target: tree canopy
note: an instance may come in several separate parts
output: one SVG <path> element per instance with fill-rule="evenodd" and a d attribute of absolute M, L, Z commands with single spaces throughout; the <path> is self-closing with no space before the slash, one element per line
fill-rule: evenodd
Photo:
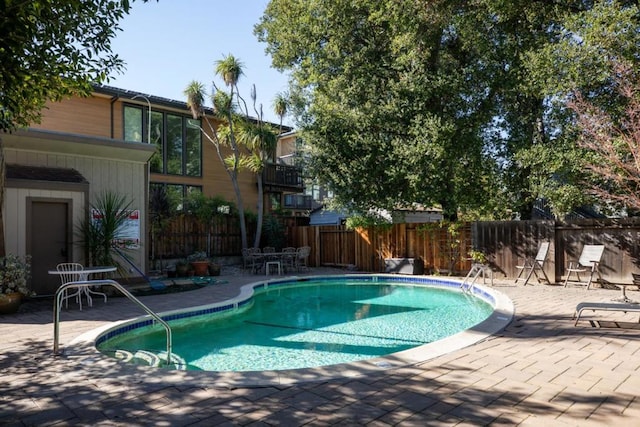
<path fill-rule="evenodd" d="M 565 105 L 570 92 L 583 89 L 590 93 L 606 92 L 611 69 L 607 54 L 629 57 L 637 56 L 637 11 L 631 2 L 600 1 L 528 2 L 506 2 L 498 0 L 373 0 L 324 2 L 320 0 L 271 0 L 254 31 L 265 44 L 275 67 L 292 71 L 292 112 L 296 113 L 303 137 L 309 146 L 308 167 L 314 176 L 333 191 L 339 203 L 363 211 L 373 208 L 393 208 L 417 203 L 441 205 L 446 217 L 453 220 L 458 213 L 473 212 L 476 216 L 504 217 L 509 207 L 527 218 L 536 197 L 549 197 L 559 211 L 585 202 L 578 185 L 584 155 L 576 141 L 575 119 Z"/>

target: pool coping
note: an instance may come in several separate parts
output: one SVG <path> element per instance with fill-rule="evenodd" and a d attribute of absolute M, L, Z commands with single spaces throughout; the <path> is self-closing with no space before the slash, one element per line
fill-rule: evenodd
<path fill-rule="evenodd" d="M 96 349 L 96 340 L 109 331 L 142 321 L 150 316 L 141 316 L 107 324 L 87 332 L 75 338 L 65 349 L 64 356 L 73 361 L 80 363 L 94 375 L 115 375 L 126 376 L 136 382 L 164 382 L 226 388 L 280 386 L 306 382 L 314 382 L 340 378 L 353 378 L 419 364 L 475 344 L 490 338 L 510 324 L 516 314 L 513 302 L 504 294 L 493 288 L 475 284 L 469 288 L 473 294 L 492 304 L 494 309 L 489 317 L 471 328 L 434 342 L 387 355 L 354 362 L 309 368 L 273 371 L 253 371 L 231 372 L 169 370 L 147 366 L 130 364 L 102 354 Z M 220 307 L 240 306 L 250 301 L 256 289 L 281 285 L 289 283 L 321 279 L 335 280 L 338 276 L 295 276 L 254 282 L 241 286 L 238 296 L 211 304 L 183 308 L 157 313 L 163 318 L 177 316 L 202 310 L 215 310 Z M 461 289 L 463 280 L 430 276 L 407 276 L 391 274 L 349 274 L 344 277 L 376 277 L 391 278 L 395 281 L 407 283 L 423 283 L 431 286 Z"/>

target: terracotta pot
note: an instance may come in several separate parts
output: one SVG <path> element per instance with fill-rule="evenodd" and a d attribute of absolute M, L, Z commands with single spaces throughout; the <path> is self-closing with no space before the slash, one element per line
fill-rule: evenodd
<path fill-rule="evenodd" d="M 0 294 L 0 314 L 12 314 L 17 312 L 20 306 L 21 302 L 22 294 L 15 292 L 17 293 L 4 294 Z"/>
<path fill-rule="evenodd" d="M 209 263 L 206 261 L 192 261 L 191 264 L 193 268 L 195 277 L 196 276 L 203 276 L 207 275 Z"/>

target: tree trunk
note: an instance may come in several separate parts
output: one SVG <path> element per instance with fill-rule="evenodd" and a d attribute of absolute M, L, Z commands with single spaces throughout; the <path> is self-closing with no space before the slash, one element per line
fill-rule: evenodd
<path fill-rule="evenodd" d="M 247 239 L 247 232 L 245 216 L 243 200 L 241 194 L 237 178 L 237 175 L 232 176 L 232 183 L 236 197 L 236 201 L 237 205 L 240 224 L 241 237 L 242 249 L 244 250 L 248 248 Z"/>
<path fill-rule="evenodd" d="M 256 233 L 254 243 L 254 247 L 258 248 L 260 246 L 262 227 L 264 215 L 264 191 L 263 186 L 262 173 L 260 172 L 256 174 L 258 187 L 257 217 Z"/>

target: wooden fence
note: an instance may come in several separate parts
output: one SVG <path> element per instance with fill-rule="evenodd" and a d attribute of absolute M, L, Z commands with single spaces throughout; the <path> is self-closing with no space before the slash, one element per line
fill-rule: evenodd
<path fill-rule="evenodd" d="M 236 256 L 240 254 L 242 249 L 240 228 L 236 216 L 225 216 L 217 218 L 210 224 L 203 224 L 192 216 L 182 215 L 171 220 L 156 233 L 151 233 L 150 239 L 151 243 L 151 250 L 149 255 L 152 259 L 173 258 L 184 258 L 197 251 L 205 251 L 210 256 Z M 249 235 L 253 235 L 253 230 L 249 230 Z"/>
<path fill-rule="evenodd" d="M 525 256 L 534 257 L 540 241 L 547 241 L 551 243 L 545 271 L 549 277 L 557 282 L 561 281 L 570 262 L 577 260 L 585 244 L 605 244 L 605 250 L 599 270 L 605 281 L 613 283 L 627 283 L 632 281 L 631 274 L 640 272 L 639 244 L 640 218 L 624 218 L 626 219 L 580 220 L 562 222 L 540 221 L 479 222 L 473 224 L 474 244 L 488 253 L 495 269 L 507 277 L 513 277 L 517 274 L 515 266 L 521 263 Z"/>
<path fill-rule="evenodd" d="M 388 228 L 348 230 L 343 226 L 300 226 L 294 221 L 286 222 L 284 230 L 286 246 L 311 246 L 309 262 L 310 266 L 352 266 L 361 271 L 377 272 L 384 271 L 384 258 L 422 258 L 426 273 L 465 274 L 472 264 L 468 257 L 470 249 L 478 249 L 486 254 L 495 274 L 499 277 L 514 278 L 518 272 L 515 266 L 523 264 L 525 257 L 534 257 L 540 242 L 548 240 L 551 244 L 545 271 L 552 280 L 561 281 L 569 262 L 578 258 L 584 244 L 602 244 L 606 247 L 600 269 L 605 280 L 614 283 L 626 283 L 631 281 L 631 273 L 640 273 L 640 218 L 560 221 L 505 221 L 462 223 L 455 226 L 442 227 L 437 223 L 415 224 L 395 224 Z M 211 256 L 239 256 L 241 252 L 240 233 L 236 218 L 231 216 L 221 218 L 211 225 L 204 225 L 185 215 L 176 219 L 155 236 L 150 255 L 154 258 L 182 258 L 196 251 L 205 251 Z"/>
<path fill-rule="evenodd" d="M 288 244 L 292 246 L 311 245 L 312 251 L 309 262 L 313 266 L 355 266 L 358 270 L 376 272 L 383 271 L 383 260 L 387 258 L 406 257 L 423 259 L 426 273 L 466 273 L 472 264 L 467 255 L 472 248 L 485 253 L 497 277 L 513 278 L 517 276 L 516 265 L 521 265 L 526 257 L 534 257 L 540 242 L 548 240 L 551 244 L 545 271 L 552 281 L 560 282 L 570 261 L 577 260 L 584 244 L 605 244 L 605 250 L 600 268 L 604 280 L 613 283 L 627 283 L 632 280 L 631 273 L 640 273 L 640 217 L 626 219 L 580 220 L 567 222 L 545 221 L 503 221 L 464 223 L 454 230 L 439 227 L 435 224 L 395 224 L 389 229 L 348 230 L 343 226 L 296 227 L 288 232 Z"/>
<path fill-rule="evenodd" d="M 390 228 L 378 228 L 349 230 L 344 226 L 315 226 L 297 227 L 293 230 L 289 230 L 289 246 L 311 246 L 312 250 L 309 261 L 311 266 L 338 266 L 342 267 L 353 266 L 359 270 L 377 272 L 384 271 L 384 259 L 401 257 L 422 258 L 426 271 L 444 273 L 466 271 L 470 266 L 470 261 L 466 259 L 470 247 L 470 224 L 460 224 L 456 230 L 439 227 L 433 223 L 426 224 L 396 224 Z"/>

